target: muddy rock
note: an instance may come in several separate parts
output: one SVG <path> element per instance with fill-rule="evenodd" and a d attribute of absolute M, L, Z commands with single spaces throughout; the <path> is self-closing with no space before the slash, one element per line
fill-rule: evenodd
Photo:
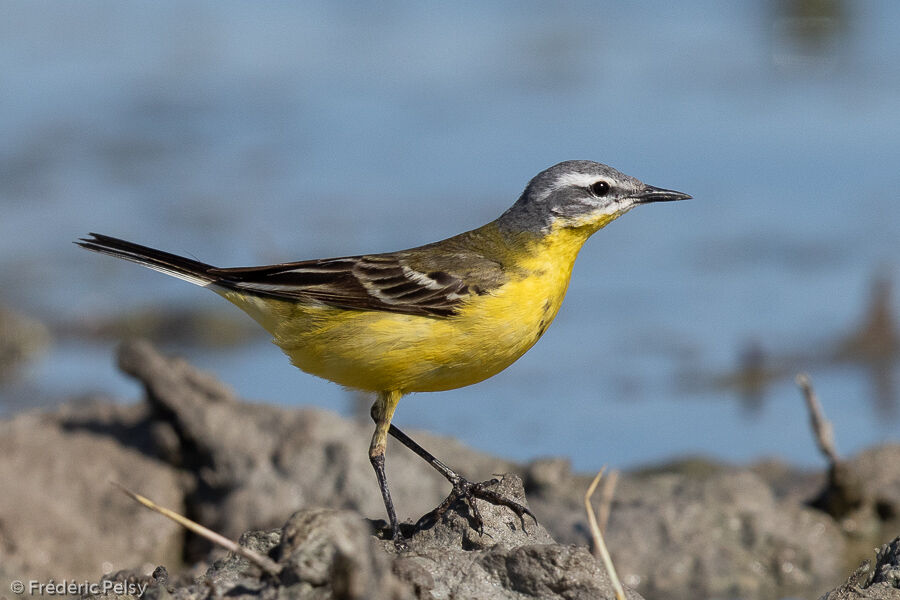
<path fill-rule="evenodd" d="M 129 487 L 150 490 L 158 501 L 177 510 L 185 510 L 178 473 L 169 466 L 138 450 L 121 444 L 113 434 L 127 435 L 127 431 L 140 420 L 138 407 L 119 407 L 107 404 L 82 404 L 43 414 L 25 414 L 0 424 L 0 589 L 9 590 L 11 581 L 90 580 L 105 572 L 157 563 L 180 565 L 183 530 L 138 506 L 109 483 L 115 481 Z M 93 422 L 97 429 L 90 430 L 74 425 L 85 419 Z"/>
<path fill-rule="evenodd" d="M 402 566 L 400 573 L 428 574 L 431 586 L 420 579 L 404 580 L 420 589 L 419 598 L 563 598 L 572 599 L 615 598 L 607 576 L 602 566 L 585 547 L 557 544 L 543 527 L 527 516 L 520 518 L 507 508 L 476 500 L 484 522 L 483 532 L 474 531 L 471 512 L 466 502 L 457 499 L 432 527 L 415 529 L 409 539 L 410 552 L 399 554 L 397 560 Z M 489 486 L 509 499 L 527 504 L 521 480 L 515 476 L 506 476 Z M 629 590 L 626 596 L 631 599 L 641 598 L 637 593 Z M 390 551 L 390 542 L 384 542 L 386 550 Z"/>
<path fill-rule="evenodd" d="M 6 485 L 0 499 L 0 574 L 9 578 L 99 578 L 143 578 L 162 594 L 189 595 L 196 579 L 210 590 L 229 589 L 232 596 L 263 590 L 299 597 L 355 597 L 361 588 L 387 598 L 491 597 L 487 590 L 500 590 L 497 597 L 591 597 L 604 587 L 605 576 L 586 548 L 591 542 L 582 500 L 592 475 L 574 473 L 565 459 L 545 458 L 522 466 L 466 448 L 454 440 L 412 431 L 412 437 L 473 482 L 493 473 L 508 473 L 493 485 L 532 507 L 539 523 L 503 508 L 476 500 L 485 523 L 481 534 L 467 504 L 456 501 L 443 514 L 420 517 L 441 503 L 451 486 L 421 459 L 396 442 L 388 444 L 387 475 L 411 550 L 400 554 L 384 536 L 384 508 L 366 452 L 373 428 L 319 409 L 287 409 L 243 402 L 214 378 L 178 359 L 162 356 L 145 342 L 122 345 L 119 365 L 145 387 L 143 404 L 73 404 L 51 413 L 21 415 L 0 424 L 0 479 Z M 750 600 L 819 595 L 840 580 L 851 553 L 895 536 L 900 491 L 900 446 L 885 445 L 845 461 L 861 480 L 862 502 L 855 531 L 808 505 L 825 477 L 774 464 L 745 469 L 696 459 L 620 475 L 605 536 L 624 583 L 651 599 L 738 597 Z M 106 482 L 112 479 L 221 533 L 260 546 L 284 567 L 277 588 L 239 558 L 217 560 L 208 543 L 134 504 Z M 149 575 L 161 563 L 168 568 Z"/>
<path fill-rule="evenodd" d="M 859 566 L 843 585 L 823 596 L 820 600 L 900 600 L 900 536 L 888 544 L 881 547 L 876 553 L 874 562 L 866 560 Z"/>
<path fill-rule="evenodd" d="M 611 510 L 607 541 L 623 581 L 651 598 L 690 599 L 703 597 L 776 598 L 799 594 L 811 589 L 826 589 L 840 570 L 844 541 L 839 529 L 827 515 L 800 505 L 779 502 L 766 484 L 752 472 L 732 469 L 707 475 L 657 474 L 647 477 L 623 478 Z"/>
<path fill-rule="evenodd" d="M 499 600 L 556 599 L 579 600 L 599 600 L 615 598 L 602 567 L 585 548 L 556 544 L 542 528 L 532 522 L 527 528 L 508 509 L 477 501 L 483 521 L 482 533 L 468 535 L 470 508 L 465 501 L 456 501 L 431 524 L 408 528 L 407 549 L 399 551 L 392 541 L 372 536 L 373 523 L 350 511 L 318 508 L 298 511 L 279 530 L 244 534 L 241 543 L 275 559 L 281 570 L 277 575 L 264 574 L 245 559 L 231 555 L 217 562 L 193 583 L 174 585 L 148 577 L 150 586 L 143 598 L 153 600 L 172 597 L 181 600 L 198 600 L 209 597 L 211 590 L 218 596 L 233 598 L 277 597 L 304 600 L 432 600 L 440 598 L 481 598 Z M 524 494 L 519 478 L 507 477 L 489 484 L 488 488 L 522 501 Z M 639 594 L 627 591 L 628 600 L 641 600 Z"/>
<path fill-rule="evenodd" d="M 900 525 L 900 444 L 887 444 L 864 451 L 846 463 L 848 468 L 854 471 L 858 479 L 862 482 L 863 494 L 867 503 L 872 507 L 877 518 L 882 522 Z"/>
<path fill-rule="evenodd" d="M 695 459 L 619 476 L 611 507 L 606 540 L 622 580 L 648 598 L 671 599 L 713 597 L 778 598 L 828 589 L 840 571 L 846 544 L 840 528 L 828 515 L 805 506 L 802 498 L 780 499 L 768 483 L 752 471 Z M 591 477 L 570 472 L 567 463 L 547 460 L 526 468 L 530 504 L 557 540 L 588 546 L 590 534 L 583 515 L 583 494 Z M 547 473 L 555 464 L 556 472 Z"/>

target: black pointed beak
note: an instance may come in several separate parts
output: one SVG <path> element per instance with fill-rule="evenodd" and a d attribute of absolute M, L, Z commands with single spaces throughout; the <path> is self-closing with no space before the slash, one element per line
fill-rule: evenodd
<path fill-rule="evenodd" d="M 639 204 L 657 202 L 682 200 L 693 198 L 690 195 L 676 191 L 654 187 L 655 186 L 645 185 L 644 189 L 633 196 Z"/>

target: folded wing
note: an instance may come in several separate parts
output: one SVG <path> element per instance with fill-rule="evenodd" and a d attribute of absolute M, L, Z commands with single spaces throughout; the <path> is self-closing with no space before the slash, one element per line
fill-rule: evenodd
<path fill-rule="evenodd" d="M 473 292 L 463 279 L 443 271 L 423 272 L 412 267 L 402 254 L 386 254 L 316 260 L 250 268 L 213 269 L 209 272 L 228 287 L 270 297 L 292 300 L 314 300 L 340 308 L 378 310 L 417 315 L 450 316 L 456 313 L 461 303 Z"/>

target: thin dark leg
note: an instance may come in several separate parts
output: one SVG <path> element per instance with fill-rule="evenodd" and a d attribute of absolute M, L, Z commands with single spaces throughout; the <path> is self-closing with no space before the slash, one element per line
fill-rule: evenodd
<path fill-rule="evenodd" d="M 392 538 L 398 549 L 405 549 L 406 546 L 399 528 L 399 524 L 388 486 L 385 471 L 385 458 L 386 442 L 390 421 L 400 398 L 401 394 L 397 392 L 387 391 L 379 394 L 378 398 L 372 408 L 372 417 L 375 422 L 376 426 L 370 446 L 369 453 L 370 461 L 375 471 L 392 531 Z"/>
<path fill-rule="evenodd" d="M 385 469 L 385 458 L 383 453 L 375 456 L 370 456 L 370 461 L 375 471 L 378 482 L 382 495 L 392 533 L 392 538 L 398 547 L 404 546 L 403 539 L 400 533 L 399 524 L 389 489 L 387 483 Z"/>
<path fill-rule="evenodd" d="M 418 444 L 395 426 L 392 423 L 389 428 L 388 433 L 404 445 L 422 458 L 452 483 L 456 479 L 460 478 L 456 473 L 441 461 Z"/>
<path fill-rule="evenodd" d="M 457 498 L 465 499 L 469 505 L 478 530 L 483 533 L 483 521 L 474 499 L 479 498 L 493 504 L 509 507 L 521 520 L 524 529 L 524 515 L 528 515 L 537 523 L 536 518 L 530 509 L 519 503 L 504 497 L 496 492 L 487 489 L 480 483 L 472 483 L 462 477 L 414 441 L 394 425 L 389 425 L 388 433 L 422 458 L 450 482 L 453 486 L 453 491 L 432 514 L 434 519 L 439 518 Z"/>

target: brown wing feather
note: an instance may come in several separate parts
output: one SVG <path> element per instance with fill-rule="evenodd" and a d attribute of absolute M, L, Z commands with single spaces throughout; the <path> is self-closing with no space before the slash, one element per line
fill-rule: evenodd
<path fill-rule="evenodd" d="M 377 310 L 409 314 L 447 317 L 456 313 L 460 305 L 470 294 L 469 286 L 460 278 L 442 271 L 423 273 L 409 266 L 401 254 L 386 254 L 305 261 L 259 267 L 212 269 L 210 275 L 215 276 L 219 284 L 265 296 L 292 300 L 299 299 L 314 300 L 340 308 Z"/>
<path fill-rule="evenodd" d="M 504 255 L 504 244 L 494 231 L 487 226 L 433 244 L 393 253 L 314 260 L 255 267 L 221 268 L 109 236 L 92 234 L 78 242 L 82 247 L 135 262 L 201 285 L 217 285 L 260 295 L 289 300 L 311 300 L 342 308 L 373 310 L 441 317 L 453 316 L 471 294 L 485 294 L 502 285 L 507 277 L 501 262 L 495 257 Z"/>

